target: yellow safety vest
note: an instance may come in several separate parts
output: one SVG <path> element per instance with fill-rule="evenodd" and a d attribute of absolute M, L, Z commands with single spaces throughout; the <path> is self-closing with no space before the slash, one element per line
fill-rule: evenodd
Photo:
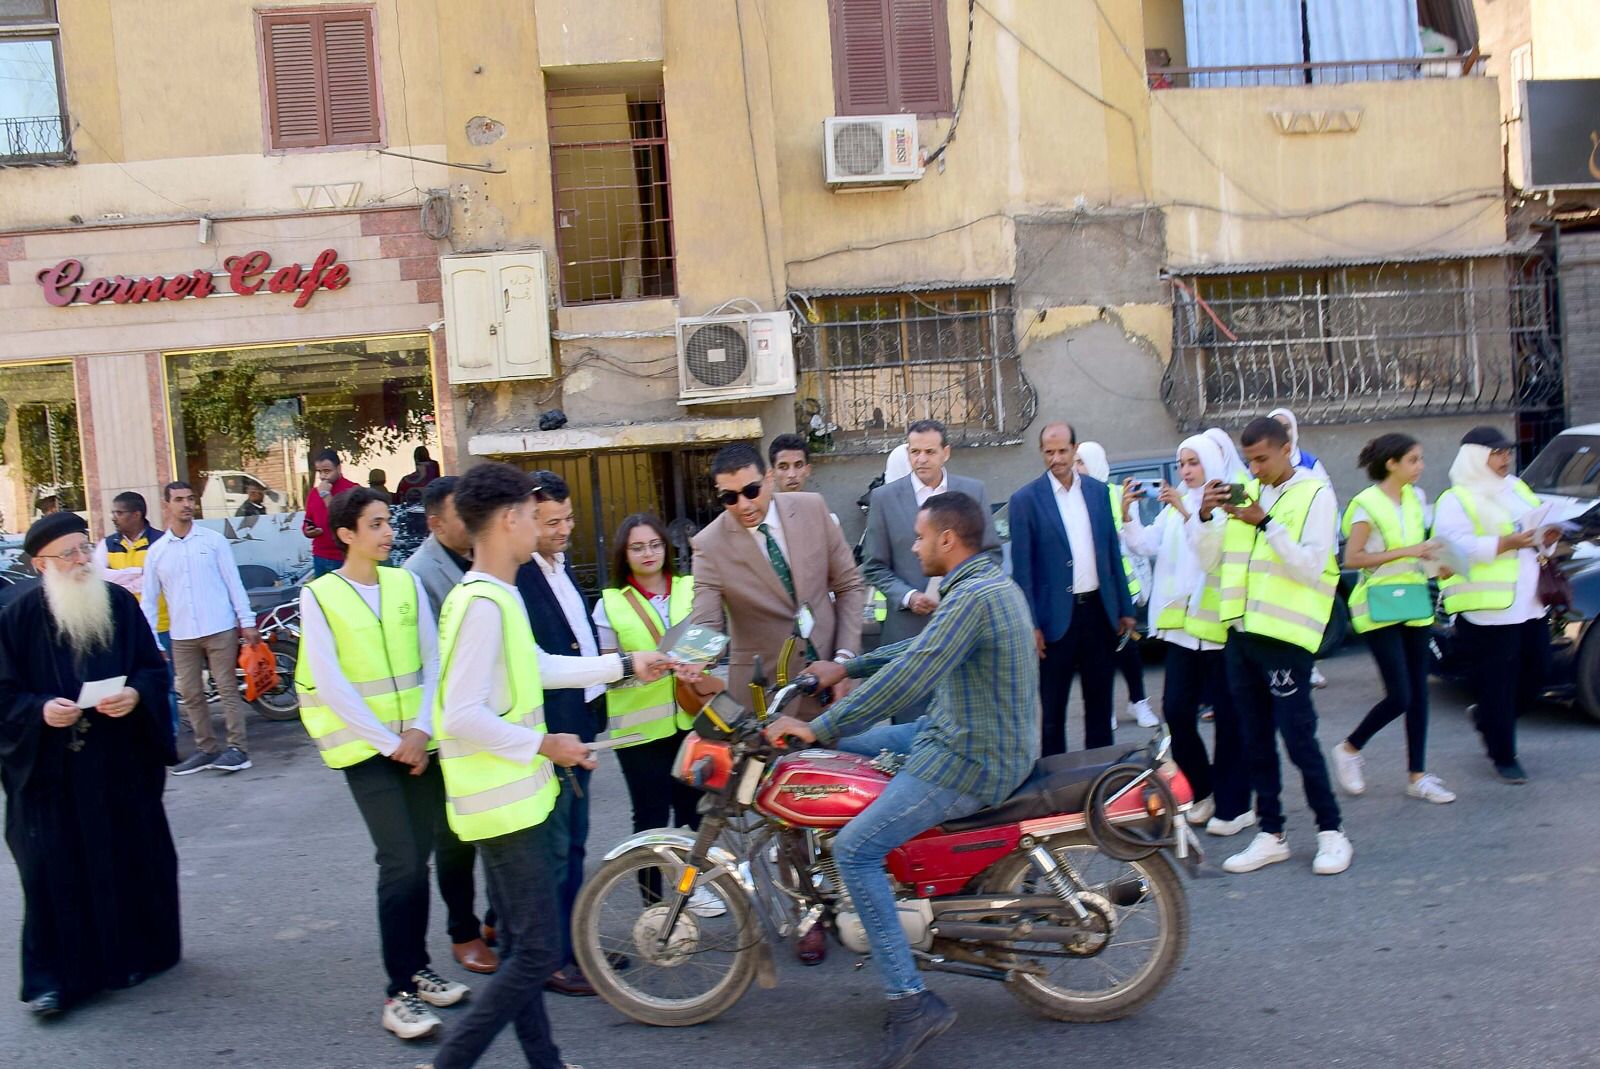
<path fill-rule="evenodd" d="M 1363 509 L 1383 540 L 1385 549 L 1414 545 L 1425 539 L 1426 527 L 1421 501 L 1413 486 L 1407 485 L 1402 488 L 1402 499 L 1399 507 L 1375 484 L 1360 493 L 1349 503 L 1340 528 L 1344 537 L 1349 539 L 1357 508 Z M 1360 634 L 1392 625 L 1398 621 L 1378 622 L 1372 620 L 1369 610 L 1369 586 L 1382 586 L 1386 584 L 1426 584 L 1427 578 L 1416 558 L 1404 558 L 1370 571 L 1364 571 L 1348 602 L 1353 629 Z M 1433 623 L 1431 611 L 1427 617 L 1405 622 L 1408 626 L 1427 627 Z"/>
<path fill-rule="evenodd" d="M 163 536 L 164 532 L 155 531 L 147 526 L 145 531 L 136 539 L 128 539 L 119 533 L 109 535 L 105 541 L 108 570 L 116 570 L 144 567 L 149 548 Z M 166 598 L 163 593 L 158 599 L 158 617 L 157 630 L 164 634 L 171 630 Z"/>
<path fill-rule="evenodd" d="M 536 645 L 524 605 L 518 597 L 489 580 L 476 579 L 456 586 L 446 598 L 440 613 L 440 684 L 435 706 L 435 724 L 446 794 L 446 814 L 451 827 L 462 841 L 474 841 L 506 835 L 542 824 L 554 807 L 559 793 L 553 762 L 537 753 L 530 764 L 508 759 L 451 736 L 442 726 L 448 670 L 465 613 L 475 599 L 489 599 L 498 605 L 502 620 L 502 660 L 509 675 L 510 699 L 507 709 L 497 711 L 505 721 L 541 731 L 544 727 L 543 693 Z"/>
<path fill-rule="evenodd" d="M 1331 546 L 1318 582 L 1310 586 L 1291 576 L 1260 528 L 1232 518 L 1226 528 L 1220 572 L 1221 588 L 1220 620 L 1227 622 L 1241 618 L 1245 632 L 1284 641 L 1316 653 L 1333 608 L 1338 573 Z M 1327 489 L 1324 483 L 1308 480 L 1286 488 L 1268 514 L 1287 529 L 1291 538 L 1299 541 L 1315 494 Z M 1260 483 L 1254 480 L 1247 487 L 1252 500 L 1259 496 Z"/>
<path fill-rule="evenodd" d="M 610 737 L 614 739 L 635 734 L 643 736 L 637 744 L 667 738 L 692 727 L 693 717 L 680 710 L 677 704 L 674 679 L 668 677 L 649 684 L 635 682 L 609 690 L 606 697 Z M 609 624 L 617 637 L 619 650 L 625 653 L 656 650 L 657 642 L 639 611 L 655 615 L 655 611 L 637 590 L 613 588 L 602 591 L 602 601 Z M 688 617 L 692 608 L 693 580 L 686 576 L 673 576 L 670 587 L 667 628 L 676 625 Z"/>
<path fill-rule="evenodd" d="M 1120 536 L 1124 524 L 1121 507 L 1122 499 L 1122 487 L 1108 483 L 1112 513 L 1116 529 Z M 1143 589 L 1137 578 L 1133 564 L 1124 551 L 1121 555 L 1130 595 L 1137 600 Z"/>
<path fill-rule="evenodd" d="M 1221 596 L 1220 575 L 1217 569 L 1206 574 L 1198 607 L 1191 606 L 1192 597 L 1173 602 L 1159 609 L 1155 624 L 1156 631 L 1184 631 L 1198 639 L 1219 644 L 1226 643 L 1227 628 L 1220 618 Z M 1169 505 L 1163 512 L 1176 512 Z"/>
<path fill-rule="evenodd" d="M 1473 565 L 1467 576 L 1453 575 L 1440 583 L 1445 611 L 1451 614 L 1473 611 L 1495 611 L 1509 608 L 1514 602 L 1519 568 L 1517 551 L 1499 554 L 1493 561 Z M 1480 537 L 1490 534 L 1485 528 L 1471 494 L 1459 494 L 1453 487 L 1440 496 L 1440 504 L 1446 496 L 1455 496 L 1474 527 L 1475 534 Z M 1537 507 L 1540 499 L 1519 479 L 1512 479 L 1513 489 L 1531 507 Z M 1514 533 L 1515 525 L 1509 518 L 1494 534 L 1501 536 Z"/>
<path fill-rule="evenodd" d="M 880 625 L 887 620 L 888 613 L 887 600 L 881 591 L 873 589 L 871 599 L 874 617 Z"/>
<path fill-rule="evenodd" d="M 418 624 L 418 606 L 415 583 L 409 572 L 381 566 L 378 570 L 381 616 L 373 611 L 351 584 L 338 574 L 328 573 L 306 586 L 326 618 L 336 646 L 341 673 L 377 719 L 397 735 L 411 727 L 420 709 L 423 669 Z M 302 636 L 294 679 L 303 724 L 329 768 L 347 768 L 375 756 L 379 751 L 356 733 L 320 698 Z"/>

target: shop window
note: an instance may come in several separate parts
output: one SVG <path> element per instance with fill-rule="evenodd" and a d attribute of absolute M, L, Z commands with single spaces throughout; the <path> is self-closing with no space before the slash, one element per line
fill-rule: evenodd
<path fill-rule="evenodd" d="M 70 139 L 63 85 L 59 29 L 55 0 L 0 0 L 0 166 L 60 162 L 70 159 Z"/>
<path fill-rule="evenodd" d="M 836 115 L 857 115 L 903 113 L 924 114 L 948 114 L 951 109 L 951 56 L 945 0 L 829 0 Z"/>
<path fill-rule="evenodd" d="M 69 362 L 0 366 L 0 469 L 0 529 L 14 534 L 24 531 L 40 515 L 61 509 L 87 515 L 86 497 L 73 368 Z"/>
<path fill-rule="evenodd" d="M 179 475 L 197 489 L 203 517 L 216 519 L 240 514 L 254 486 L 262 488 L 262 505 L 268 514 L 301 511 L 311 482 L 311 454 L 333 447 L 343 459 L 345 476 L 364 486 L 376 470 L 390 489 L 413 470 L 416 446 L 437 447 L 429 340 L 424 334 L 240 349 L 168 353 L 169 414 Z"/>
<path fill-rule="evenodd" d="M 676 296 L 675 260 L 663 86 L 657 83 L 627 86 L 552 86 L 547 94 L 562 302 L 570 304 Z"/>
<path fill-rule="evenodd" d="M 383 135 L 376 63 L 375 11 L 370 7 L 344 9 L 281 11 L 258 14 L 264 96 L 269 147 L 274 150 L 382 144 Z"/>

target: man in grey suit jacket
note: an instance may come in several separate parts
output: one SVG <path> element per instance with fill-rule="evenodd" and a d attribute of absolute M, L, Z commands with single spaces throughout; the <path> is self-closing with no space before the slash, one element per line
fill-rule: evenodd
<path fill-rule="evenodd" d="M 908 427 L 907 451 L 913 474 L 877 488 L 870 495 L 861 569 L 868 583 L 884 595 L 888 614 L 881 630 L 880 643 L 886 645 L 912 638 L 923 630 L 938 603 L 936 594 L 928 591 L 929 582 L 913 550 L 915 517 L 923 502 L 939 493 L 959 492 L 979 502 L 985 517 L 983 548 L 999 564 L 1001 556 L 985 488 L 979 480 L 948 473 L 945 468 L 951 454 L 946 429 L 936 420 L 919 420 Z M 897 717 L 898 722 L 912 721 L 925 710 L 919 706 Z"/>
<path fill-rule="evenodd" d="M 455 508 L 453 496 L 456 479 L 453 475 L 431 480 L 423 492 L 423 505 L 431 535 L 404 564 L 405 569 L 417 576 L 424 588 L 436 620 L 445 599 L 470 566 L 471 539 Z"/>

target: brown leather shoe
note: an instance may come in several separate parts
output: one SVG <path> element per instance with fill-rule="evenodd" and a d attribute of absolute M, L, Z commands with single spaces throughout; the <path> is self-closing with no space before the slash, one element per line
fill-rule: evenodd
<path fill-rule="evenodd" d="M 595 996 L 597 992 L 578 966 L 574 965 L 569 970 L 558 970 L 546 981 L 545 989 L 552 992 L 573 997 L 584 997 Z"/>
<path fill-rule="evenodd" d="M 810 966 L 819 965 L 825 960 L 827 948 L 826 935 L 821 925 L 814 927 L 795 944 L 796 956 L 803 965 Z"/>
<path fill-rule="evenodd" d="M 461 966 L 471 972 L 482 974 L 492 974 L 498 969 L 499 961 L 498 955 L 480 938 L 468 942 L 452 944 L 453 955 Z"/>
<path fill-rule="evenodd" d="M 484 924 L 481 927 L 481 937 L 483 942 L 490 947 L 495 947 L 497 944 L 497 935 L 495 926 Z"/>

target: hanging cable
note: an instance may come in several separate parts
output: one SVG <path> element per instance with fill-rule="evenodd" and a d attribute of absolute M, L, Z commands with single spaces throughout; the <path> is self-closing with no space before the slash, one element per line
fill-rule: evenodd
<path fill-rule="evenodd" d="M 940 144 L 924 159 L 924 166 L 931 166 L 943 155 L 949 145 L 954 139 L 961 118 L 973 53 L 976 0 L 968 0 L 968 10 L 966 51 L 960 83 L 952 115 L 951 124 Z"/>

